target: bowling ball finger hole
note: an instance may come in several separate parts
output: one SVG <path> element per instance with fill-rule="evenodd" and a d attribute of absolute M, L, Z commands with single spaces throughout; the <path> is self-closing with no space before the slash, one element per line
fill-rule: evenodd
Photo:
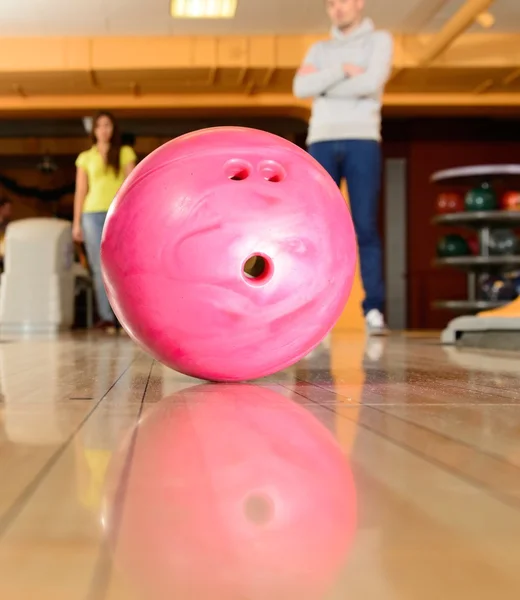
<path fill-rule="evenodd" d="M 248 282 L 255 283 L 265 282 L 270 277 L 272 270 L 270 260 L 266 257 L 259 254 L 254 254 L 246 260 L 243 266 L 243 275 Z"/>
<path fill-rule="evenodd" d="M 249 521 L 257 525 L 262 525 L 271 521 L 274 515 L 274 507 L 270 498 L 262 494 L 253 494 L 245 499 L 244 506 L 244 514 Z"/>
<path fill-rule="evenodd" d="M 259 169 L 262 176 L 265 180 L 271 182 L 276 183 L 280 182 L 284 180 L 286 175 L 284 168 L 279 164 L 273 161 L 266 161 L 261 163 Z"/>
<path fill-rule="evenodd" d="M 247 163 L 243 161 L 237 160 L 232 160 L 225 164 L 225 172 L 227 177 L 231 180 L 236 181 L 240 181 L 244 180 L 248 178 L 251 172 L 251 166 Z"/>

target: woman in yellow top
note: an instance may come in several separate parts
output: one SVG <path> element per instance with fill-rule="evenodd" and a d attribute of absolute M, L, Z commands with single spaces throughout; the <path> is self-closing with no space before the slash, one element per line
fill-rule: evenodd
<path fill-rule="evenodd" d="M 84 241 L 94 285 L 100 322 L 97 327 L 107 331 L 115 331 L 116 320 L 109 303 L 101 276 L 100 251 L 102 233 L 108 209 L 124 180 L 135 166 L 136 158 L 134 150 L 129 146 L 122 146 L 118 126 L 113 116 L 107 112 L 100 112 L 93 118 L 92 138 L 93 144 L 90 149 L 81 153 L 76 160 L 76 188 L 74 204 L 73 237 L 76 242 Z"/>

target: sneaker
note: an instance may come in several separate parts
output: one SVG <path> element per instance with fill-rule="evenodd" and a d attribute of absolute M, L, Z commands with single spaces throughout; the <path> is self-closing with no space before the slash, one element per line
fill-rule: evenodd
<path fill-rule="evenodd" d="M 383 315 L 380 311 L 376 309 L 372 309 L 366 314 L 365 318 L 367 333 L 372 336 L 384 336 L 388 335 L 389 331 L 385 323 Z"/>

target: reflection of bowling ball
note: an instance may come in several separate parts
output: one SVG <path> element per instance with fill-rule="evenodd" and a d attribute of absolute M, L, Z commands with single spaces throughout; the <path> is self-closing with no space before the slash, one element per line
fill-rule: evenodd
<path fill-rule="evenodd" d="M 507 191 L 502 195 L 500 204 L 502 209 L 506 210 L 515 211 L 520 211 L 520 191 Z"/>
<path fill-rule="evenodd" d="M 450 234 L 442 237 L 437 244 L 437 253 L 439 257 L 452 257 L 465 256 L 470 254 L 470 249 L 466 240 L 461 235 L 455 234 Z"/>
<path fill-rule="evenodd" d="M 352 285 L 356 264 L 356 242 L 351 217 L 341 192 L 327 172 L 302 148 L 269 133 L 245 128 L 221 127 L 191 133 L 170 141 L 146 157 L 125 182 L 112 205 L 103 233 L 102 252 L 103 272 L 111 304 L 128 333 L 159 361 L 186 374 L 210 380 L 240 381 L 264 376 L 292 365 L 318 345 L 342 313 Z"/>
<path fill-rule="evenodd" d="M 515 255 L 519 249 L 519 239 L 511 229 L 498 229 L 490 231 L 490 234 L 488 247 L 490 255 Z"/>
<path fill-rule="evenodd" d="M 454 192 L 445 192 L 438 194 L 436 202 L 436 209 L 437 213 L 441 214 L 452 213 L 460 212 L 464 210 L 464 198 L 461 194 Z"/>
<path fill-rule="evenodd" d="M 472 189 L 466 194 L 465 201 L 465 208 L 469 211 L 489 211 L 497 208 L 497 198 L 493 189 L 487 184 L 483 184 L 482 186 Z"/>
<path fill-rule="evenodd" d="M 349 465 L 331 434 L 304 408 L 271 390 L 251 385 L 205 385 L 180 391 L 151 408 L 114 458 L 107 477 L 106 512 L 103 519 L 116 565 L 146 597 L 156 600 L 297 600 L 322 600 L 340 572 L 353 536 L 355 524 L 355 489 Z"/>
<path fill-rule="evenodd" d="M 510 301 L 516 299 L 518 292 L 514 281 L 503 277 L 485 275 L 480 281 L 481 299 L 492 301 Z"/>

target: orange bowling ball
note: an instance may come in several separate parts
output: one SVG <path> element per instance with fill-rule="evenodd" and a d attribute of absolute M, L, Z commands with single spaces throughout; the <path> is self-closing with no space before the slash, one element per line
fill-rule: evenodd
<path fill-rule="evenodd" d="M 455 192 L 444 192 L 437 195 L 436 206 L 436 210 L 438 214 L 443 214 L 460 212 L 464 211 L 464 199 L 463 195 Z"/>
<path fill-rule="evenodd" d="M 500 204 L 502 209 L 512 211 L 520 211 L 520 191 L 515 191 L 511 190 L 507 191 L 502 195 Z"/>
<path fill-rule="evenodd" d="M 185 389 L 149 407 L 114 457 L 107 476 L 106 509 L 102 520 L 115 566 L 143 598 L 164 600 L 323 600 L 334 585 L 344 565 L 355 532 L 356 504 L 354 481 L 349 464 L 333 435 L 308 410 L 271 389 L 252 385 L 222 385 L 208 384 Z"/>

